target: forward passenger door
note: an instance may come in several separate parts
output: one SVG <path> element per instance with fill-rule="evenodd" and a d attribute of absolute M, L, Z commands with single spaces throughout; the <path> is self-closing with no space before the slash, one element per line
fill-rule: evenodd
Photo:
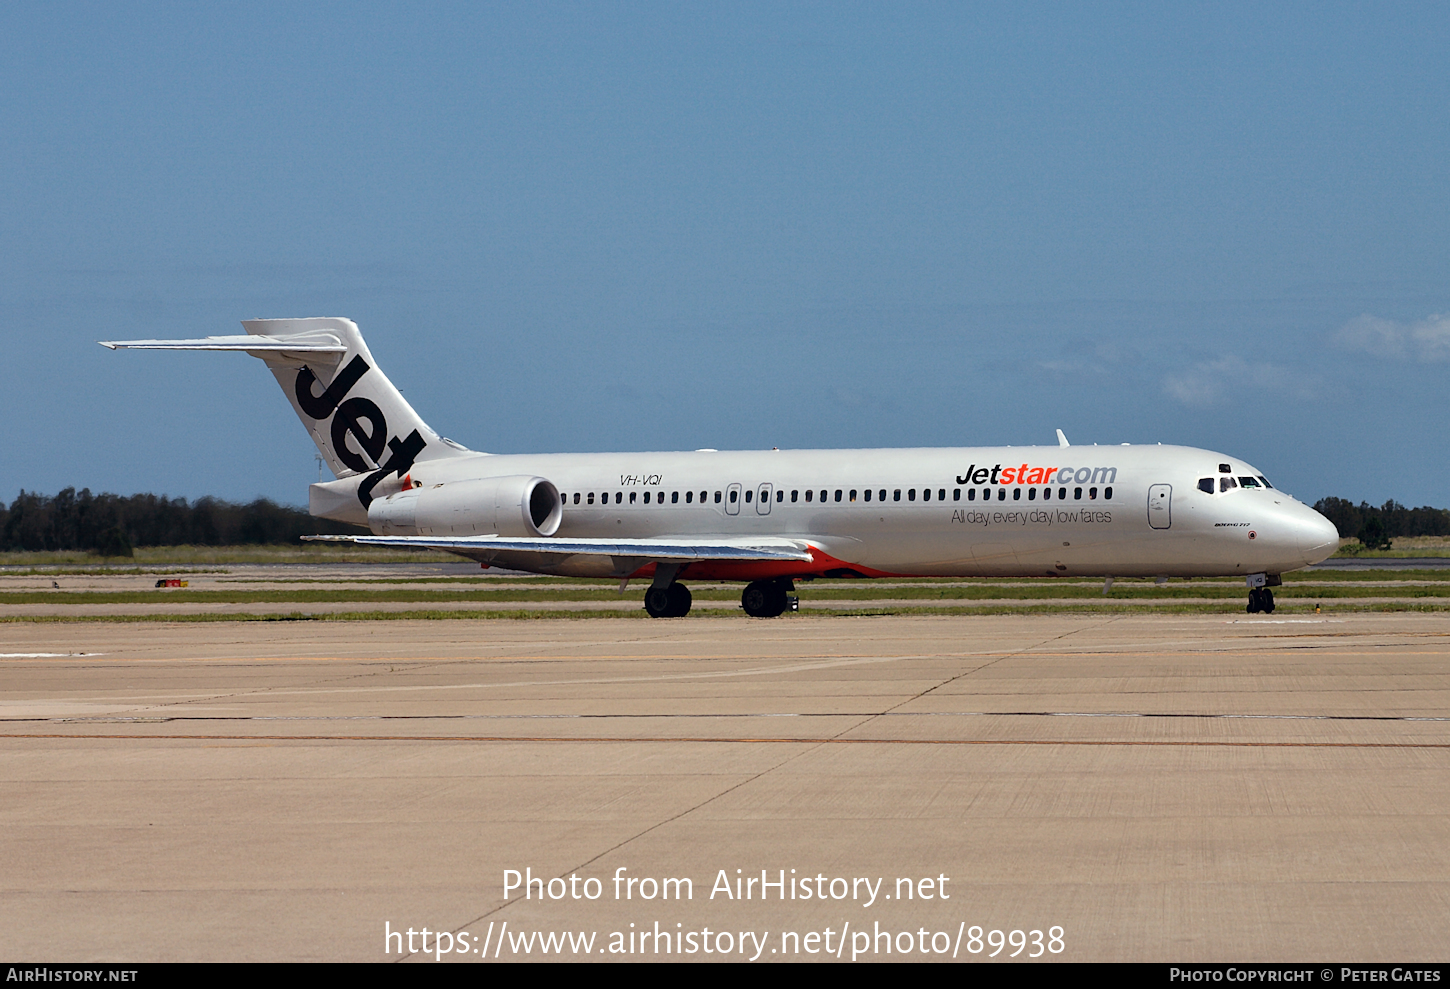
<path fill-rule="evenodd" d="M 1150 486 L 1148 500 L 1148 515 L 1150 526 L 1156 529 L 1167 529 L 1171 527 L 1171 484 L 1155 484 Z"/>

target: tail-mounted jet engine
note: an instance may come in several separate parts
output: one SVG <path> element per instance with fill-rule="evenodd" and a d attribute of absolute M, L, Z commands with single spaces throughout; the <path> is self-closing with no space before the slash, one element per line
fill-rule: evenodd
<path fill-rule="evenodd" d="M 463 536 L 493 534 L 511 537 L 551 536 L 558 530 L 562 516 L 562 501 L 556 486 L 542 477 L 518 475 L 448 482 L 400 491 L 372 501 L 368 509 L 368 522 L 373 534 L 381 535 Z"/>

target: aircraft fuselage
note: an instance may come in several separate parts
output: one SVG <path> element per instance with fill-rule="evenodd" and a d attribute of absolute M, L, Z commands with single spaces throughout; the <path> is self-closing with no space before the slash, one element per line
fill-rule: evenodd
<path fill-rule="evenodd" d="M 412 486 L 423 487 L 505 475 L 536 475 L 552 481 L 563 501 L 557 539 L 775 536 L 802 540 L 821 552 L 817 564 L 762 562 L 703 562 L 689 564 L 678 576 L 745 580 L 796 575 L 923 576 L 1152 576 L 1193 577 L 1280 573 L 1323 560 L 1337 549 L 1338 533 L 1319 513 L 1266 483 L 1257 469 L 1235 458 L 1191 447 L 1155 446 L 1073 446 L 599 454 L 479 455 L 418 464 L 410 476 Z M 602 560 L 563 558 L 542 570 L 563 575 L 600 576 Z M 466 536 L 482 531 L 462 520 L 458 526 L 433 527 L 425 534 Z M 354 501 L 339 517 L 362 522 Z M 1211 494 L 1198 486 L 1210 478 Z M 1220 491 L 1225 477 L 1235 485 Z M 511 565 L 506 553 L 496 565 Z"/>

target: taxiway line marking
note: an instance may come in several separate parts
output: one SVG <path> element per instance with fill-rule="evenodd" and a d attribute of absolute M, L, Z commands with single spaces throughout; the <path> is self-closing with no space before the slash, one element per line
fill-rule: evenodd
<path fill-rule="evenodd" d="M 0 735 L 0 741 L 11 739 L 44 740 L 126 740 L 149 741 L 193 740 L 210 741 L 349 741 L 511 743 L 561 743 L 616 744 L 620 743 L 781 744 L 806 745 L 844 744 L 913 745 L 980 745 L 1189 747 L 1408 749 L 1450 749 L 1450 743 L 1370 742 L 1287 742 L 1163 740 L 902 739 L 830 737 L 611 737 L 521 736 L 279 735 L 199 735 L 18 733 Z"/>

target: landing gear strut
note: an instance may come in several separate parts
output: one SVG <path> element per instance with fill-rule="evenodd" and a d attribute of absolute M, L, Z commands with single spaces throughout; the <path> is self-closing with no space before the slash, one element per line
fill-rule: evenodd
<path fill-rule="evenodd" d="M 789 579 L 768 581 L 762 580 L 748 584 L 742 593 L 742 607 L 750 617 L 771 618 L 781 615 L 790 606 L 789 593 L 794 590 L 793 581 Z"/>
<path fill-rule="evenodd" d="M 652 587 L 647 590 L 645 596 L 645 609 L 652 618 L 671 618 L 684 617 L 689 613 L 692 603 L 692 594 L 685 585 L 674 582 L 665 587 Z"/>
<path fill-rule="evenodd" d="M 1272 614 L 1275 608 L 1274 597 L 1271 589 L 1267 587 L 1251 588 L 1249 592 L 1249 598 L 1246 610 L 1249 614 L 1260 613 Z"/>

